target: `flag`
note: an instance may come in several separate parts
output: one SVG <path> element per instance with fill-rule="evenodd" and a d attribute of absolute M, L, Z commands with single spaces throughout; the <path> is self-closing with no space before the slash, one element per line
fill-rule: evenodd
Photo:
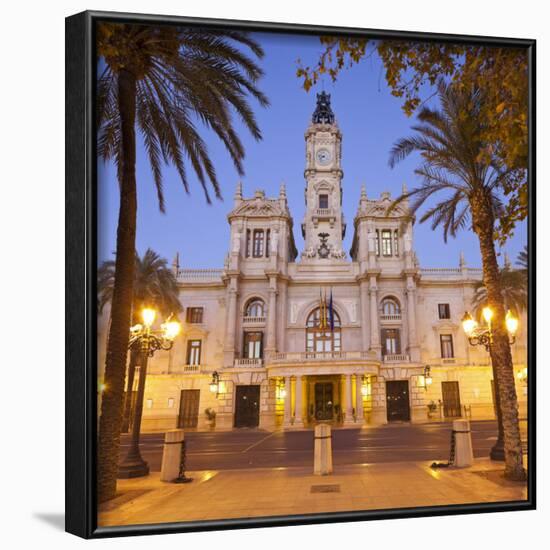
<path fill-rule="evenodd" d="M 333 303 L 333 299 L 332 288 L 331 286 L 330 295 L 330 299 L 329 304 L 328 315 L 330 326 L 330 330 L 334 332 L 334 318 Z"/>
<path fill-rule="evenodd" d="M 326 329 L 327 327 L 327 317 L 326 296 L 323 296 L 323 293 L 321 288 L 320 290 L 320 296 L 319 319 L 319 328 L 322 329 Z"/>

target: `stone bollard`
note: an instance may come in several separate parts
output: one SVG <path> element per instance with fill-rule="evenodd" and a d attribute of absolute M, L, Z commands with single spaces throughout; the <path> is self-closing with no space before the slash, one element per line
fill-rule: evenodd
<path fill-rule="evenodd" d="M 166 431 L 162 460 L 161 473 L 160 480 L 170 482 L 177 478 L 179 474 L 181 451 L 181 447 L 184 440 L 184 429 L 174 429 Z"/>
<path fill-rule="evenodd" d="M 331 443 L 332 439 L 330 425 L 326 424 L 319 424 L 315 427 L 314 444 L 314 475 L 326 475 L 331 474 L 333 470 L 332 461 L 332 447 Z"/>
<path fill-rule="evenodd" d="M 470 422 L 467 420 L 460 419 L 453 421 L 453 430 L 455 438 L 455 453 L 454 466 L 461 468 L 464 467 L 472 466 L 473 462 L 473 452 L 470 427 Z"/>

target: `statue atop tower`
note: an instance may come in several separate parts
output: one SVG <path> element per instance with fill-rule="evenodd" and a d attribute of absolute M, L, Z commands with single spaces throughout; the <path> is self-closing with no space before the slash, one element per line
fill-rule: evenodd
<path fill-rule="evenodd" d="M 312 122 L 316 124 L 333 124 L 335 119 L 334 114 L 331 107 L 330 100 L 330 95 L 323 91 L 317 94 L 317 102 L 315 110 L 312 116 Z"/>

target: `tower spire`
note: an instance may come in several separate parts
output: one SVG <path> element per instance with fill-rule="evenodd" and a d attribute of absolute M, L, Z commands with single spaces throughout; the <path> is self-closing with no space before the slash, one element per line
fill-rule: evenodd
<path fill-rule="evenodd" d="M 237 205 L 243 200 L 242 189 L 242 182 L 239 180 L 237 184 L 234 196 L 234 201 L 235 205 Z"/>
<path fill-rule="evenodd" d="M 316 124 L 334 124 L 335 119 L 334 114 L 332 110 L 330 101 L 331 95 L 323 91 L 317 94 L 317 102 L 315 110 L 312 116 L 312 122 Z"/>

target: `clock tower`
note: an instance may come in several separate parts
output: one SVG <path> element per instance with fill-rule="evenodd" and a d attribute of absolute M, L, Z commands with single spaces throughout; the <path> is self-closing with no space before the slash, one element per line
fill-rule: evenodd
<path fill-rule="evenodd" d="M 306 146 L 306 166 L 304 174 L 306 182 L 305 196 L 306 212 L 302 228 L 305 244 L 305 248 L 301 258 L 310 261 L 345 260 L 345 254 L 342 249 L 342 242 L 345 232 L 345 225 L 342 213 L 342 189 L 341 182 L 343 175 L 341 167 L 341 145 L 342 137 L 330 104 L 330 95 L 322 91 L 317 97 L 317 104 L 310 124 L 305 134 Z"/>

